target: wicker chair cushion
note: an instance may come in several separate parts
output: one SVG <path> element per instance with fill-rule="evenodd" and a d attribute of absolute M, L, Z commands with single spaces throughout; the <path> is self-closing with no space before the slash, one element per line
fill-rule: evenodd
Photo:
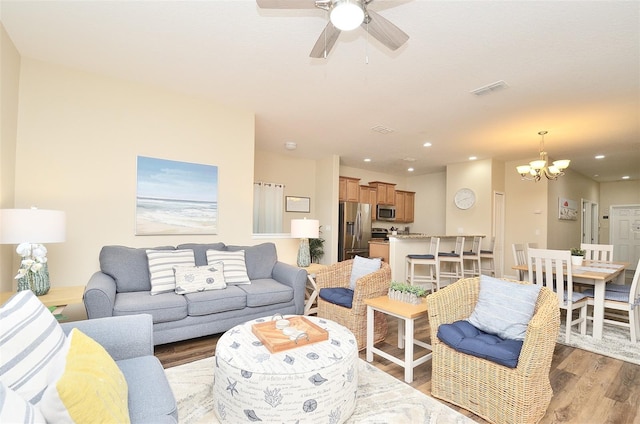
<path fill-rule="evenodd" d="M 441 341 L 457 351 L 485 359 L 512 368 L 517 366 L 519 356 L 523 345 L 523 341 L 506 339 L 502 339 L 495 335 L 483 332 L 475 327 L 465 320 L 461 320 L 450 324 L 443 324 L 439 326 L 437 336 Z"/>
<path fill-rule="evenodd" d="M 487 276 L 481 274 L 480 281 L 480 288 L 478 301 L 469 319 L 470 324 L 485 332 L 496 335 L 503 339 L 524 340 L 529 322 L 533 316 L 539 292 L 541 286 L 534 284 L 519 284 Z"/>
<path fill-rule="evenodd" d="M 346 288 L 337 287 L 335 288 L 324 288 L 320 289 L 319 294 L 320 298 L 326 301 L 336 305 L 343 306 L 347 308 L 352 308 L 352 303 L 354 294 L 353 290 Z"/>
<path fill-rule="evenodd" d="M 376 258 L 372 259 L 355 256 L 352 267 L 350 279 L 350 289 L 354 290 L 356 286 L 356 281 L 360 278 L 364 276 L 374 272 L 380 269 L 381 265 L 381 258 Z"/>

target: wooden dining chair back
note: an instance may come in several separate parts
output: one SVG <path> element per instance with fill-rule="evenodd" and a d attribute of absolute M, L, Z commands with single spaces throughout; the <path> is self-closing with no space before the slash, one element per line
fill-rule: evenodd
<path fill-rule="evenodd" d="M 569 250 L 528 249 L 528 276 L 529 282 L 550 288 L 557 294 L 559 308 L 566 310 L 565 331 L 565 342 L 570 343 L 571 330 L 574 325 L 579 325 L 581 335 L 586 335 L 587 317 L 587 298 L 583 293 L 573 292 L 573 283 L 571 263 L 571 254 Z M 573 310 L 579 310 L 579 318 L 573 319 Z"/>
<path fill-rule="evenodd" d="M 527 257 L 524 244 L 514 243 L 512 246 L 512 250 L 514 261 L 516 266 L 519 265 L 527 265 Z M 525 281 L 525 271 L 518 271 L 518 279 L 521 281 Z"/>
<path fill-rule="evenodd" d="M 616 315 L 610 317 L 615 319 L 604 318 L 603 322 L 609 324 L 629 328 L 630 334 L 630 339 L 632 343 L 637 343 L 640 337 L 640 261 L 639 259 L 631 285 L 624 285 L 607 283 L 605 287 L 604 304 L 605 310 L 616 310 Z M 594 300 L 594 289 L 590 288 L 584 291 L 584 294 L 588 296 L 588 303 L 593 306 Z"/>
<path fill-rule="evenodd" d="M 609 262 L 613 261 L 613 244 L 595 244 L 581 243 L 580 248 L 585 250 L 585 260 L 594 261 L 604 261 Z"/>

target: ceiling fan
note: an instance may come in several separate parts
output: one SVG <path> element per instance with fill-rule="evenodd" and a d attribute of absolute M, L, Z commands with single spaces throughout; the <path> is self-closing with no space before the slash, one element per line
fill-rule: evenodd
<path fill-rule="evenodd" d="M 409 36 L 388 20 L 372 10 L 368 10 L 368 5 L 374 0 L 256 0 L 259 7 L 267 9 L 308 9 L 319 8 L 329 12 L 330 20 L 316 42 L 310 54 L 311 58 L 326 58 L 336 42 L 341 32 L 351 30 L 361 26 L 379 41 L 392 50 L 396 50 L 408 40 Z"/>

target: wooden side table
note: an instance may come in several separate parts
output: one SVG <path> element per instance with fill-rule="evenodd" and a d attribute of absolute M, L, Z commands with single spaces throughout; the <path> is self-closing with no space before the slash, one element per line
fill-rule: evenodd
<path fill-rule="evenodd" d="M 427 315 L 427 309 L 426 299 L 422 299 L 422 303 L 418 305 L 392 300 L 387 295 L 363 300 L 367 306 L 367 335 L 366 360 L 369 362 L 373 361 L 373 354 L 375 353 L 405 368 L 404 378 L 405 382 L 410 383 L 413 381 L 413 368 L 431 359 L 432 355 L 431 350 L 431 345 L 414 338 L 414 327 L 415 319 Z M 395 357 L 375 347 L 373 342 L 374 336 L 374 311 L 379 311 L 398 318 L 398 347 L 405 349 L 405 355 L 404 360 Z M 429 350 L 430 352 L 418 358 L 414 358 L 414 344 Z"/>
<path fill-rule="evenodd" d="M 56 315 L 61 314 L 63 309 L 69 304 L 82 303 L 85 286 L 60 286 L 56 287 L 51 287 L 48 293 L 37 298 L 47 307 L 57 307 L 53 312 Z M 15 292 L 2 292 L 0 295 L 0 304 L 4 304 L 9 298 L 15 294 Z"/>
<path fill-rule="evenodd" d="M 304 315 L 308 315 L 317 313 L 317 305 L 318 289 L 316 284 L 315 279 L 316 274 L 326 268 L 326 265 L 312 263 L 310 266 L 302 268 L 308 272 L 307 280 L 305 302 Z"/>

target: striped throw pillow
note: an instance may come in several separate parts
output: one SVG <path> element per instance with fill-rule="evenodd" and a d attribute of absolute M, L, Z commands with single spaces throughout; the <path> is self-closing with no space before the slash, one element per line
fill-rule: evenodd
<path fill-rule="evenodd" d="M 45 423 L 45 419 L 39 409 L 25 400 L 13 391 L 0 382 L 0 423 L 28 424 Z"/>
<path fill-rule="evenodd" d="M 148 259 L 151 287 L 151 295 L 175 291 L 176 283 L 173 268 L 175 266 L 195 266 L 194 252 L 190 249 L 178 250 L 156 250 L 148 249 L 146 251 Z"/>
<path fill-rule="evenodd" d="M 224 278 L 227 285 L 249 284 L 251 283 L 247 273 L 244 250 L 232 251 L 207 250 L 207 260 L 209 264 L 220 261 L 223 262 L 224 272 Z"/>
<path fill-rule="evenodd" d="M 63 347 L 65 340 L 65 335 L 62 329 L 52 314 L 30 290 L 25 290 L 17 293 L 8 300 L 0 309 L 0 382 L 27 401 L 34 405 L 38 403 L 49 382 L 49 373 L 52 366 L 52 360 Z"/>

